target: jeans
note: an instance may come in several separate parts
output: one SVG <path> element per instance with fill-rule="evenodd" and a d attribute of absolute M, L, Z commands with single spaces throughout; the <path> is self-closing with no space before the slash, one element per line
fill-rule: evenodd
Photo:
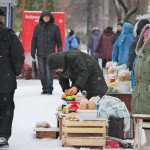
<path fill-rule="evenodd" d="M 42 86 L 43 91 L 53 91 L 53 72 L 49 70 L 48 65 L 46 62 L 46 58 L 44 57 L 38 57 L 38 64 L 39 68 L 40 78 Z"/>
<path fill-rule="evenodd" d="M 8 140 L 11 135 L 12 125 L 13 118 L 14 114 L 14 109 L 15 107 L 13 99 L 14 97 L 14 91 L 10 92 L 4 93 L 0 93 L 0 137 L 3 137 L 7 139 Z"/>

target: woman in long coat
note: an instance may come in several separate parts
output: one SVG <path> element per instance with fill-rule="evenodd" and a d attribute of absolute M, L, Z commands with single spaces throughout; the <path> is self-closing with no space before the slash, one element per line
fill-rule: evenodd
<path fill-rule="evenodd" d="M 107 27 L 103 32 L 100 37 L 96 50 L 99 54 L 99 58 L 103 59 L 102 60 L 102 67 L 106 67 L 105 66 L 108 61 L 111 61 L 112 57 L 112 51 L 113 47 L 112 40 L 114 37 L 114 32 L 112 31 L 112 27 Z"/>
<path fill-rule="evenodd" d="M 136 49 L 136 53 L 138 57 L 136 61 L 134 66 L 135 82 L 134 87 L 132 93 L 132 113 L 135 114 L 150 114 L 150 40 L 149 35 L 147 41 L 145 35 L 143 40 L 143 36 L 145 31 L 147 28 L 148 27 L 150 27 L 150 24 L 145 26 L 140 36 Z M 140 45 L 144 40 L 144 43 L 142 47 L 140 47 Z M 150 29 L 148 29 L 149 31 L 150 34 Z"/>

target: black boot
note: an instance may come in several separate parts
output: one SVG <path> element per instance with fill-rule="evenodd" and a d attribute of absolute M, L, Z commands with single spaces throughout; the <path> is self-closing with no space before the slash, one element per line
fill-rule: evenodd
<path fill-rule="evenodd" d="M 44 90 L 40 93 L 42 94 L 46 94 L 49 93 L 45 90 Z"/>
<path fill-rule="evenodd" d="M 49 95 L 52 95 L 52 91 L 47 91 L 48 96 Z"/>
<path fill-rule="evenodd" d="M 9 147 L 8 141 L 3 137 L 0 137 L 0 149 L 5 149 Z"/>

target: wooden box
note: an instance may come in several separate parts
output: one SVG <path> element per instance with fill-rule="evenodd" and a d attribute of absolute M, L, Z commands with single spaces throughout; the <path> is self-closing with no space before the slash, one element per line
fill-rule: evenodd
<path fill-rule="evenodd" d="M 59 128 L 52 127 L 50 128 L 33 128 L 33 129 L 36 133 L 36 138 L 40 138 L 38 139 L 45 138 L 52 138 L 57 139 L 59 136 Z"/>
<path fill-rule="evenodd" d="M 91 121 L 93 120 L 83 121 L 71 121 L 67 120 L 64 118 L 62 122 L 62 132 L 63 130 L 62 144 L 64 147 L 69 146 L 77 146 L 94 147 L 105 147 L 106 141 L 106 120 L 97 120 Z"/>

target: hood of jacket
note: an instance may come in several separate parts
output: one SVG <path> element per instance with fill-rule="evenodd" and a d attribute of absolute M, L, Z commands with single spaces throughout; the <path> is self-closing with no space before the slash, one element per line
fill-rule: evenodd
<path fill-rule="evenodd" d="M 44 10 L 43 10 L 39 19 L 39 20 L 40 23 L 44 23 L 43 17 L 45 16 L 49 16 L 50 18 L 49 24 L 50 23 L 54 23 L 55 18 L 54 17 L 50 11 Z"/>
<path fill-rule="evenodd" d="M 140 19 L 142 20 L 137 21 L 134 27 L 134 35 L 135 37 L 140 35 L 140 34 L 142 30 L 145 25 L 150 23 L 149 20 L 145 19 Z"/>
<path fill-rule="evenodd" d="M 150 24 L 147 24 L 147 26 L 146 24 L 142 30 L 141 34 L 140 34 L 138 42 L 135 50 L 137 55 L 139 56 L 143 56 L 143 53 L 149 51 L 150 51 L 150 35 L 147 40 L 144 44 L 145 45 L 141 44 L 143 43 L 143 36 L 145 32 L 148 27 L 150 28 Z M 141 49 L 141 45 L 144 45 L 142 47 Z"/>
<path fill-rule="evenodd" d="M 131 34 L 132 33 L 133 35 L 133 25 L 129 23 L 126 23 L 126 21 L 123 25 L 123 27 L 121 33 L 122 34 Z"/>
<path fill-rule="evenodd" d="M 56 53 L 50 54 L 47 58 L 47 62 L 49 67 L 49 71 L 50 69 L 51 71 L 55 70 L 59 68 L 63 68 L 64 70 L 65 63 L 64 65 L 65 61 L 65 54 L 62 52 L 58 52 L 60 53 Z"/>

